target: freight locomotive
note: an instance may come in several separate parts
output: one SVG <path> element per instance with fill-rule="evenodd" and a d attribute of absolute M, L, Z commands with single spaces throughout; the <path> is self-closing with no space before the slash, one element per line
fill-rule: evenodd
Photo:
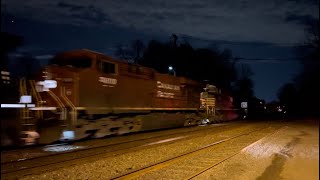
<path fill-rule="evenodd" d="M 59 140 L 78 140 L 91 136 L 97 138 L 115 134 L 119 134 L 156 129 L 187 126 L 210 122 L 218 119 L 231 120 L 237 117 L 236 111 L 232 107 L 232 98 L 226 95 L 213 85 L 208 85 L 183 77 L 159 73 L 153 69 L 115 59 L 106 55 L 86 49 L 81 49 L 61 53 L 56 55 L 45 68 L 40 77 L 35 80 L 20 82 L 20 95 L 31 95 L 36 107 L 25 108 L 21 114 L 22 124 L 25 131 L 35 131 L 39 133 L 39 143 L 47 144 Z"/>

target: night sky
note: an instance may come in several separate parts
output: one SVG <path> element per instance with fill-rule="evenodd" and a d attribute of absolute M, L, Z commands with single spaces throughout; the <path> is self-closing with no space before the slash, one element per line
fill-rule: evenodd
<path fill-rule="evenodd" d="M 319 19 L 318 0 L 199 0 L 195 1 L 169 0 L 116 0 L 93 1 L 83 0 L 73 1 L 69 0 L 61 1 L 37 0 L 1 0 L 1 31 L 9 32 L 23 36 L 25 41 L 24 45 L 18 49 L 16 55 L 20 53 L 30 53 L 44 62 L 56 52 L 81 48 L 89 49 L 112 55 L 116 46 L 120 44 L 125 45 L 136 39 L 141 39 L 146 43 L 152 39 L 163 41 L 169 41 L 171 33 L 177 34 L 180 40 L 187 40 L 194 48 L 209 47 L 214 44 L 222 48 L 230 48 L 234 56 L 245 58 L 238 63 L 248 63 L 251 67 L 254 74 L 252 78 L 255 84 L 255 95 L 259 98 L 271 101 L 276 99 L 276 94 L 280 86 L 289 81 L 299 72 L 300 67 L 299 63 L 295 58 L 294 47 L 304 42 L 306 38 L 305 29 L 306 23 Z"/>

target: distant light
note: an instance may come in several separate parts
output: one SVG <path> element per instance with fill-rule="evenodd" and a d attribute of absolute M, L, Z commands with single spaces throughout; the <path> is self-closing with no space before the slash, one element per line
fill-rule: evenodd
<path fill-rule="evenodd" d="M 5 80 L 10 80 L 10 77 L 8 76 L 2 76 L 2 79 Z"/>
<path fill-rule="evenodd" d="M 168 67 L 169 70 L 173 70 L 173 67 L 171 66 Z"/>
<path fill-rule="evenodd" d="M 31 103 L 32 101 L 31 96 L 27 95 L 24 95 L 20 97 L 20 102 L 18 103 Z"/>
<path fill-rule="evenodd" d="M 248 108 L 248 102 L 241 102 L 241 108 Z"/>
<path fill-rule="evenodd" d="M 1 75 L 10 75 L 10 72 L 6 71 L 1 71 Z"/>

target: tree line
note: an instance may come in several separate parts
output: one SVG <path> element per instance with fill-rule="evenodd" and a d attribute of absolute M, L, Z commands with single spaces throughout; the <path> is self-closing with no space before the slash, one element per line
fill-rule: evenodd
<path fill-rule="evenodd" d="M 139 64 L 143 66 L 149 67 L 154 69 L 161 73 L 170 73 L 171 70 L 178 76 L 182 76 L 196 80 L 200 82 L 212 84 L 223 90 L 231 95 L 236 94 L 238 101 L 247 99 L 253 97 L 253 83 L 251 79 L 252 72 L 248 65 L 243 65 L 239 71 L 236 67 L 237 59 L 233 57 L 231 50 L 227 49 L 220 49 L 216 46 L 212 46 L 207 48 L 194 48 L 187 40 L 179 40 L 178 36 L 173 33 L 169 39 L 165 42 L 154 40 L 149 41 L 147 45 L 144 45 L 142 41 L 138 40 L 133 41 L 131 45 L 123 46 L 117 46 L 115 55 L 120 59 L 124 59 L 130 62 Z M 167 69 L 172 66 L 172 70 Z"/>
<path fill-rule="evenodd" d="M 319 18 L 317 21 L 311 22 L 308 25 L 306 29 L 306 39 L 302 46 L 296 47 L 297 56 L 299 57 L 302 68 L 302 71 L 294 78 L 292 82 L 284 85 L 279 89 L 278 96 L 280 103 L 285 106 L 289 116 L 297 116 L 301 115 L 303 116 L 307 115 L 312 116 L 320 116 L 320 76 L 320 56 L 319 23 Z"/>

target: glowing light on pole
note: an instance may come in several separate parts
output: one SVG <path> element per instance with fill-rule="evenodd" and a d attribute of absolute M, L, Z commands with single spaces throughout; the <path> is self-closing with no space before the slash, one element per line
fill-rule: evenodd
<path fill-rule="evenodd" d="M 171 70 L 174 74 L 175 77 L 176 75 L 176 73 L 172 66 L 170 66 L 168 67 L 169 73 Z"/>

